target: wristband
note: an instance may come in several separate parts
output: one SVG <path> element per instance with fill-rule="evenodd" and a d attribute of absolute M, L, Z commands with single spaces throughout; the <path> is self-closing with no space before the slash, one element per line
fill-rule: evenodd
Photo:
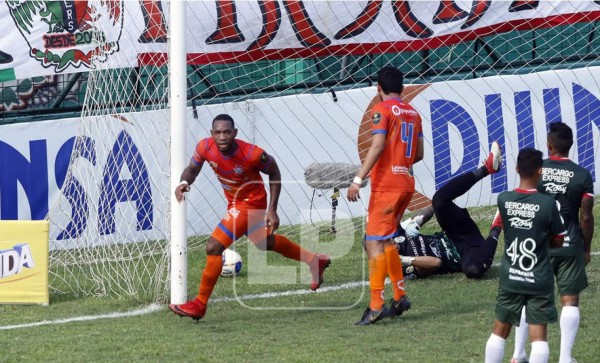
<path fill-rule="evenodd" d="M 353 183 L 360 185 L 362 185 L 363 181 L 363 179 L 357 176 L 355 176 L 353 180 Z"/>
<path fill-rule="evenodd" d="M 189 186 L 189 182 L 187 180 L 183 180 L 181 181 L 180 181 L 179 185 L 184 185 Z"/>

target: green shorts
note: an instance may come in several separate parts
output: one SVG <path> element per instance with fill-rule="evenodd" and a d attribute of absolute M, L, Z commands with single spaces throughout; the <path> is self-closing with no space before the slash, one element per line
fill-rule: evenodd
<path fill-rule="evenodd" d="M 551 257 L 551 261 L 554 275 L 556 276 L 556 281 L 559 295 L 577 295 L 586 288 L 588 287 L 588 280 L 585 270 L 585 266 L 583 254 L 579 254 L 574 256 L 555 256 Z"/>
<path fill-rule="evenodd" d="M 530 324 L 542 325 L 557 322 L 557 311 L 555 306 L 554 295 L 553 291 L 545 294 L 531 295 L 512 293 L 499 288 L 496 307 L 495 311 L 497 320 L 504 323 L 509 323 L 518 326 L 520 322 L 521 312 L 524 305 L 526 308 L 526 321 Z"/>

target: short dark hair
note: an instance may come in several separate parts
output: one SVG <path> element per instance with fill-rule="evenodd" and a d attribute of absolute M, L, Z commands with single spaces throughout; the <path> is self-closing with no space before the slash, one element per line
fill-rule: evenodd
<path fill-rule="evenodd" d="M 217 121 L 227 121 L 231 122 L 232 128 L 236 129 L 235 128 L 235 124 L 233 119 L 230 115 L 226 114 L 219 114 L 213 119 L 212 124 L 214 127 L 214 123 Z"/>
<path fill-rule="evenodd" d="M 385 94 L 395 93 L 402 94 L 403 86 L 403 74 L 400 70 L 393 66 L 387 65 L 380 69 L 377 74 L 378 78 L 377 82 L 381 89 Z"/>
<path fill-rule="evenodd" d="M 549 130 L 547 135 L 549 143 L 560 153 L 568 153 L 570 149 L 573 144 L 573 134 L 572 130 L 569 126 L 562 122 L 557 122 L 549 124 Z"/>
<path fill-rule="evenodd" d="M 517 159 L 517 166 L 518 172 L 520 176 L 525 178 L 529 178 L 533 177 L 538 170 L 542 167 L 543 159 L 542 152 L 536 149 L 532 148 L 525 148 L 520 150 Z"/>

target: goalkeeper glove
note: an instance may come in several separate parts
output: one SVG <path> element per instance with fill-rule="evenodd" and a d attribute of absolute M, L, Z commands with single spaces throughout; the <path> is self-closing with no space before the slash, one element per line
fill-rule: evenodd
<path fill-rule="evenodd" d="M 406 236 L 409 237 L 413 238 L 417 237 L 420 233 L 420 227 L 416 220 L 418 217 L 414 219 L 410 218 L 406 220 L 401 223 L 401 226 L 405 231 Z"/>

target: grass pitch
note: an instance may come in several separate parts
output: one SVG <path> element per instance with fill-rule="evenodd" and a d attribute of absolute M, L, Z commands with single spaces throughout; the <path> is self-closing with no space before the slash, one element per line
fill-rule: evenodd
<path fill-rule="evenodd" d="M 246 263 L 240 276 L 234 279 L 220 279 L 204 319 L 198 322 L 176 316 L 163 306 L 148 314 L 112 318 L 96 318 L 101 314 L 124 313 L 148 306 L 149 300 L 117 300 L 108 298 L 52 299 L 49 307 L 0 305 L 0 361 L 111 362 L 143 361 L 148 362 L 237 362 L 241 361 L 332 362 L 398 361 L 407 362 L 483 362 L 486 341 L 491 331 L 497 287 L 497 267 L 493 267 L 481 281 L 468 280 L 460 273 L 407 282 L 407 289 L 413 307 L 400 318 L 385 320 L 373 326 L 357 327 L 353 325 L 360 317 L 369 300 L 365 260 L 360 241 L 361 231 L 356 231 L 350 252 L 335 260 L 326 273 L 322 292 L 310 293 L 304 276 L 305 268 L 269 252 L 268 266 L 283 267 L 284 274 L 295 279 L 267 284 L 250 282 L 252 273 Z M 573 353 L 578 362 L 597 362 L 600 351 L 600 306 L 596 303 L 600 298 L 599 228 L 595 232 L 594 255 L 587 269 L 590 287 L 581 294 L 581 323 Z M 189 269 L 188 296 L 195 296 L 204 258 L 203 250 L 189 253 Z M 549 329 L 550 361 L 558 361 L 560 336 L 558 324 L 552 324 Z M 247 263 L 254 246 L 242 243 L 237 247 Z M 513 350 L 513 332 L 507 341 L 504 358 L 507 362 Z M 5 329 L 11 326 L 40 323 L 47 322 L 42 325 Z M 422 233 L 431 233 L 437 229 L 432 224 Z M 485 221 L 479 226 L 486 231 L 490 222 Z M 322 236 L 323 246 L 334 242 Z M 66 321 L 78 317 L 90 317 L 82 321 Z M 389 285 L 385 296 L 391 297 Z"/>

